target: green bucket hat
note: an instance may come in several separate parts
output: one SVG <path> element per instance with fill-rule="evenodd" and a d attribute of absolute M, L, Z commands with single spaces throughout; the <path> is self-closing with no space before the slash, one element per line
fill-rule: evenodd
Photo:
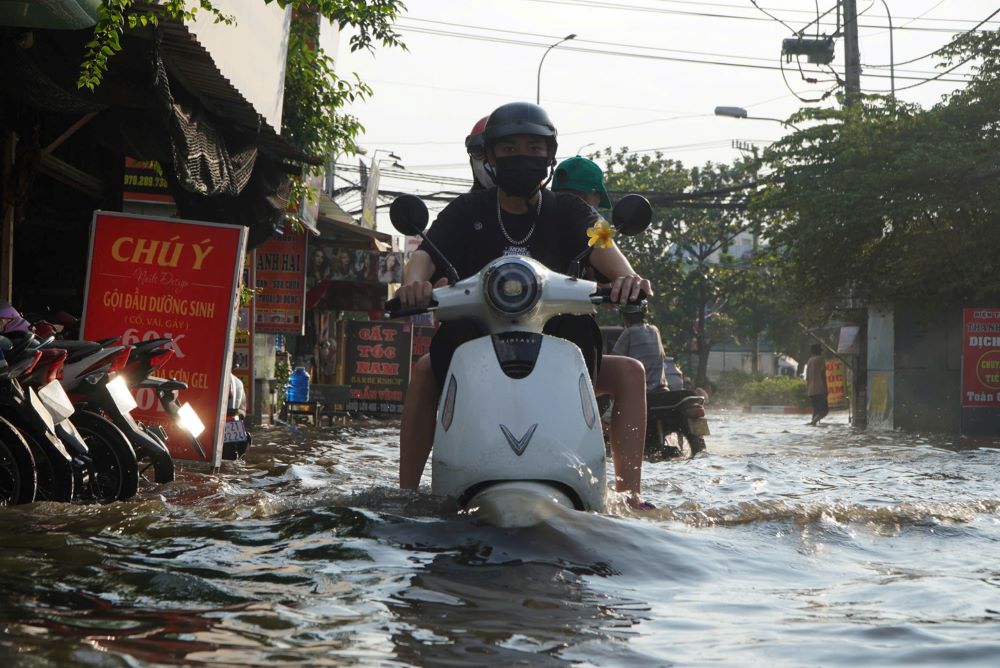
<path fill-rule="evenodd" d="M 563 161 L 556 168 L 553 180 L 553 191 L 573 190 L 588 193 L 600 193 L 600 208 L 611 208 L 611 202 L 605 186 L 603 173 L 599 166 L 589 159 L 579 156 L 574 156 Z"/>

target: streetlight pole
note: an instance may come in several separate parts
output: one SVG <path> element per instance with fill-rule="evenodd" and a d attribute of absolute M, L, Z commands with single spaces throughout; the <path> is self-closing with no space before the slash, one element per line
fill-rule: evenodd
<path fill-rule="evenodd" d="M 895 91 L 894 60 L 893 27 L 891 14 L 886 0 L 882 0 L 882 3 L 886 9 L 889 27 L 890 57 L 890 69 L 891 91 L 891 99 L 895 107 L 895 100 L 896 102 Z"/>
<path fill-rule="evenodd" d="M 796 126 L 781 119 L 772 117 L 749 116 L 747 110 L 741 107 L 725 106 L 718 106 L 713 110 L 716 116 L 730 117 L 735 118 L 753 120 L 764 120 L 777 122 L 797 132 L 801 130 Z"/>
<path fill-rule="evenodd" d="M 575 38 L 577 34 L 570 34 L 548 47 L 545 51 L 539 63 L 537 76 L 536 99 L 536 104 L 540 104 L 540 81 L 542 65 L 545 58 L 552 49 L 564 42 Z"/>

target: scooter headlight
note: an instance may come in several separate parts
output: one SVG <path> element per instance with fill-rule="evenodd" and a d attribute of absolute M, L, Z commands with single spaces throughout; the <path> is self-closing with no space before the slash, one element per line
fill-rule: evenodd
<path fill-rule="evenodd" d="M 525 314 L 533 308 L 539 300 L 541 291 L 537 274 L 529 264 L 519 260 L 510 260 L 496 264 L 489 270 L 484 282 L 485 296 L 489 304 L 496 310 L 508 315 L 517 316 Z"/>

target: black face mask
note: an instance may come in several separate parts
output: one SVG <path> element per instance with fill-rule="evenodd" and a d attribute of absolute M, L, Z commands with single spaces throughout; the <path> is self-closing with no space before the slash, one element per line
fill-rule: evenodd
<path fill-rule="evenodd" d="M 549 158 L 545 156 L 537 156 L 517 155 L 496 158 L 495 175 L 495 180 L 498 186 L 508 195 L 524 197 L 530 197 L 541 188 L 539 184 L 548 177 Z"/>

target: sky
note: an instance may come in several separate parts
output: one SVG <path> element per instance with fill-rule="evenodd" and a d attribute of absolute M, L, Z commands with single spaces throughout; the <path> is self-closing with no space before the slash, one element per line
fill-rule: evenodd
<path fill-rule="evenodd" d="M 350 54 L 343 39 L 337 57 L 337 70 L 341 77 L 356 73 L 375 90 L 371 98 L 348 108 L 366 128 L 357 143 L 383 168 L 382 189 L 422 193 L 466 190 L 471 180 L 464 140 L 476 121 L 507 101 L 540 101 L 559 130 L 558 159 L 608 148 L 660 153 L 690 166 L 709 162 L 732 162 L 742 154 L 733 143 L 767 145 L 787 131 L 780 121 L 717 117 L 715 106 L 741 106 L 752 116 L 783 120 L 803 106 L 835 104 L 832 96 L 817 102 L 827 91 L 837 90 L 836 76 L 844 73 L 843 38 L 835 39 L 836 57 L 827 69 L 811 65 L 802 58 L 802 68 L 816 83 L 804 81 L 796 61 L 782 64 L 781 41 L 804 29 L 807 38 L 836 32 L 835 0 L 756 0 L 708 0 L 404 0 L 407 9 L 395 24 L 409 50 L 382 48 Z M 888 93 L 890 86 L 890 35 L 898 99 L 930 107 L 967 78 L 967 67 L 922 84 L 940 73 L 936 58 L 921 58 L 1000 9 L 1000 1 L 980 0 L 858 0 L 863 91 Z M 359 158 L 341 155 L 339 173 L 350 179 Z M 384 210 L 379 215 L 379 230 L 391 231 Z M 1000 13 L 982 28 L 1000 28 Z M 570 34 L 576 37 L 545 52 L 548 47 Z M 360 204 L 349 197 L 341 201 L 349 209 Z M 892 16 L 893 31 L 888 30 L 886 4 Z M 428 202 L 433 213 L 444 205 Z"/>

